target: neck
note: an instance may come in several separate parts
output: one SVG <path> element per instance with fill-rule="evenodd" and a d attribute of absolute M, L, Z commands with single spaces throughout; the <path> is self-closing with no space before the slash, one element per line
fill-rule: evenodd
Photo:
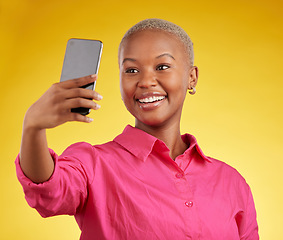
<path fill-rule="evenodd" d="M 140 129 L 155 137 L 164 142 L 169 149 L 170 151 L 170 156 L 173 160 L 178 156 L 182 154 L 188 147 L 183 141 L 181 137 L 180 128 L 180 123 L 175 124 L 168 126 L 150 126 L 139 122 L 138 124 L 137 121 L 135 127 Z"/>

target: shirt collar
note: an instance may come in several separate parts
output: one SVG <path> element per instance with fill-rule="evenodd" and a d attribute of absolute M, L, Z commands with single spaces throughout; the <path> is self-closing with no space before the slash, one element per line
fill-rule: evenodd
<path fill-rule="evenodd" d="M 127 125 L 123 132 L 119 135 L 113 140 L 122 146 L 135 156 L 144 161 L 146 160 L 148 156 L 151 152 L 155 143 L 158 139 L 151 135 L 137 128 Z"/>
<path fill-rule="evenodd" d="M 185 134 L 183 135 L 182 136 L 182 140 L 189 146 L 187 150 L 184 153 L 184 155 L 192 156 L 192 155 L 194 151 L 192 150 L 196 149 L 198 154 L 199 154 L 201 158 L 209 162 L 211 162 L 211 161 L 203 152 L 198 144 L 196 139 L 193 135 L 189 134 Z"/>
<path fill-rule="evenodd" d="M 149 134 L 137 128 L 127 125 L 123 132 L 114 139 L 113 141 L 119 144 L 126 149 L 135 156 L 143 161 L 146 161 L 154 146 L 156 142 L 159 142 L 162 147 L 163 151 L 169 150 L 165 144 L 160 140 Z M 183 140 L 189 147 L 184 153 L 185 156 L 190 156 L 195 147 L 201 158 L 207 161 L 211 162 L 209 158 L 204 155 L 204 154 L 198 145 L 195 137 L 189 134 L 185 134 L 181 136 Z"/>

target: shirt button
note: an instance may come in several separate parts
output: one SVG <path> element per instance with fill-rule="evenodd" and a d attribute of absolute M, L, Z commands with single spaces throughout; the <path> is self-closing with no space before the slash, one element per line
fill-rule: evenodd
<path fill-rule="evenodd" d="M 181 178 L 185 175 L 184 174 L 179 172 L 175 174 L 176 178 Z"/>
<path fill-rule="evenodd" d="M 186 201 L 185 204 L 187 207 L 192 207 L 193 206 L 193 202 L 191 201 Z"/>

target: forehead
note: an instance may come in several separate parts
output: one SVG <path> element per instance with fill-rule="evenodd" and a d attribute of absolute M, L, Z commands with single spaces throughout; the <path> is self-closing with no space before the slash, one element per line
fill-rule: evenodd
<path fill-rule="evenodd" d="M 182 42 L 179 38 L 172 34 L 161 30 L 143 30 L 132 34 L 132 35 L 125 39 L 121 45 L 120 52 L 120 61 L 125 57 L 133 57 L 140 58 L 153 55 L 158 55 L 167 52 L 176 56 L 181 57 L 186 57 L 184 44 Z"/>

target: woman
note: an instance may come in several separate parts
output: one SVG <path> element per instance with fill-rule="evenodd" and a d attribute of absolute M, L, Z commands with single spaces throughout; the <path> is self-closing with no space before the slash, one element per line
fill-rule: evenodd
<path fill-rule="evenodd" d="M 136 24 L 124 35 L 119 48 L 119 60 L 121 91 L 122 98 L 128 111 L 135 117 L 135 127 L 127 126 L 123 132 L 112 141 L 101 145 L 93 146 L 87 143 L 77 143 L 66 149 L 59 158 L 53 151 L 48 149 L 45 133 L 45 129 L 55 127 L 68 121 L 92 122 L 88 117 L 70 112 L 71 108 L 82 107 L 98 109 L 100 105 L 88 99 L 98 100 L 102 98 L 99 94 L 79 87 L 96 80 L 96 75 L 54 84 L 27 112 L 24 121 L 21 151 L 16 161 L 18 178 L 23 186 L 28 203 L 44 217 L 62 214 L 74 215 L 82 232 L 81 239 L 248 239 L 253 240 L 258 238 L 256 214 L 250 188 L 236 170 L 224 163 L 204 155 L 193 136 L 188 134 L 180 135 L 180 120 L 184 101 L 188 90 L 194 93 L 198 78 L 198 69 L 193 64 L 193 50 L 190 38 L 178 25 L 159 19 L 147 19 Z"/>

